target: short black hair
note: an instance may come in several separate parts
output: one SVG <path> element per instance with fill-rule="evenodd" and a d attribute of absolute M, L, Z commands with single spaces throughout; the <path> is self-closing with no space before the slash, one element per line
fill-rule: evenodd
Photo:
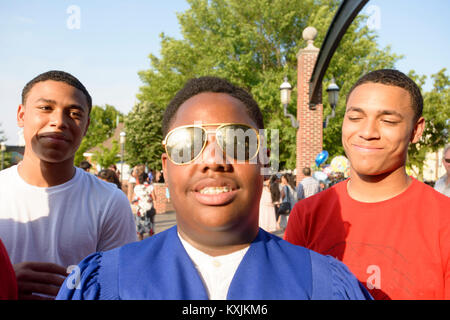
<path fill-rule="evenodd" d="M 84 160 L 82 162 L 81 160 L 79 167 L 83 169 L 83 170 L 90 169 L 92 166 L 88 161 Z"/>
<path fill-rule="evenodd" d="M 415 113 L 415 122 L 422 116 L 423 106 L 423 98 L 420 89 L 415 82 L 403 73 L 397 70 L 393 69 L 380 69 L 368 73 L 360 78 L 352 87 L 349 92 L 347 96 L 347 102 L 350 95 L 355 88 L 363 84 L 368 83 L 377 83 L 392 86 L 396 86 L 405 89 L 410 94 L 411 100 L 411 105 Z"/>
<path fill-rule="evenodd" d="M 36 83 L 49 80 L 63 82 L 69 85 L 78 89 L 83 92 L 86 98 L 89 112 L 91 111 L 92 107 L 92 99 L 90 95 L 85 87 L 77 78 L 70 74 L 66 72 L 57 70 L 52 70 L 47 72 L 46 72 L 39 75 L 34 78 L 26 84 L 22 91 L 22 104 L 25 104 L 26 99 L 29 92 Z"/>
<path fill-rule="evenodd" d="M 148 176 L 149 175 L 145 172 L 141 172 L 138 176 L 138 178 L 137 176 L 139 184 L 143 184 L 146 180 L 147 182 Z"/>
<path fill-rule="evenodd" d="M 310 176 L 311 174 L 311 169 L 309 167 L 305 167 L 302 169 L 302 173 L 306 176 Z"/>
<path fill-rule="evenodd" d="M 222 78 L 211 76 L 205 76 L 203 77 L 195 78 L 188 80 L 184 87 L 177 92 L 166 108 L 163 116 L 162 125 L 162 130 L 163 136 L 166 136 L 169 131 L 170 123 L 181 105 L 190 98 L 204 92 L 225 93 L 241 101 L 246 106 L 246 111 L 252 120 L 254 120 L 259 129 L 263 129 L 264 127 L 263 117 L 260 109 L 257 103 L 249 92 L 239 87 L 234 85 L 227 80 Z"/>

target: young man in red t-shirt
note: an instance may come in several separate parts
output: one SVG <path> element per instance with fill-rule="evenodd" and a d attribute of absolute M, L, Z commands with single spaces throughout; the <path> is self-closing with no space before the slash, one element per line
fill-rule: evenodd
<path fill-rule="evenodd" d="M 359 79 L 349 92 L 342 129 L 342 142 L 351 166 L 350 178 L 316 195 L 298 202 L 291 213 L 285 235 L 286 240 L 324 254 L 328 254 L 342 260 L 366 287 L 375 299 L 450 299 L 450 199 L 406 174 L 405 165 L 409 144 L 418 142 L 424 129 L 425 122 L 422 116 L 423 100 L 419 89 L 413 81 L 399 71 L 385 69 L 372 72 Z"/>

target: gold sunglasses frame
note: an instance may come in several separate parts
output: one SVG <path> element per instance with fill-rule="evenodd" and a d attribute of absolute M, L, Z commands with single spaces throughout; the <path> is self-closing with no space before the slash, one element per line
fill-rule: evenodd
<path fill-rule="evenodd" d="M 249 124 L 239 123 L 210 123 L 212 124 L 190 125 L 185 125 L 177 127 L 169 131 L 166 136 L 162 142 L 162 146 L 163 145 L 168 158 L 171 162 L 177 165 L 186 165 L 191 163 L 195 161 L 203 152 L 208 142 L 208 136 L 211 130 L 206 130 L 205 127 L 218 126 L 214 131 L 215 136 L 218 130 L 223 127 L 233 125 L 244 126 L 249 128 L 255 131 L 257 139 L 257 149 L 254 156 L 244 161 L 247 162 L 253 160 L 259 153 L 261 142 L 260 135 L 257 129 Z M 167 141 L 170 135 L 175 131 L 182 128 L 199 128 L 205 132 L 206 138 L 200 151 L 193 159 L 189 161 L 184 163 L 180 163 L 176 162 L 171 158 L 170 154 L 167 149 Z M 219 147 L 224 155 L 227 157 L 227 155 L 220 144 L 219 144 L 216 139 L 216 143 Z M 237 159 L 232 158 L 236 161 Z"/>

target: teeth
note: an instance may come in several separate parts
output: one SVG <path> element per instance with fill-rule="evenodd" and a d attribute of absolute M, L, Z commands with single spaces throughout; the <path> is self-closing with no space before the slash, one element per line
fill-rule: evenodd
<path fill-rule="evenodd" d="M 232 191 L 231 190 L 231 188 L 226 186 L 222 187 L 206 187 L 199 191 L 202 194 L 218 194 L 228 192 Z"/>

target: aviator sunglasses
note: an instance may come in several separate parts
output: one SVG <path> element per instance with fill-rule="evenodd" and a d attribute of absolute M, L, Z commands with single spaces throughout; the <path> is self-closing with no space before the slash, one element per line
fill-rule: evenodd
<path fill-rule="evenodd" d="M 174 164 L 181 165 L 189 164 L 197 159 L 201 154 L 205 148 L 208 141 L 208 134 L 213 133 L 216 137 L 216 143 L 219 147 L 227 159 L 233 159 L 242 163 L 247 162 L 255 158 L 259 151 L 260 145 L 260 136 L 257 129 L 247 124 L 231 123 L 215 123 L 217 124 L 186 125 L 175 128 L 168 133 L 162 143 L 168 157 Z M 208 130 L 204 127 L 216 127 L 218 128 Z"/>

